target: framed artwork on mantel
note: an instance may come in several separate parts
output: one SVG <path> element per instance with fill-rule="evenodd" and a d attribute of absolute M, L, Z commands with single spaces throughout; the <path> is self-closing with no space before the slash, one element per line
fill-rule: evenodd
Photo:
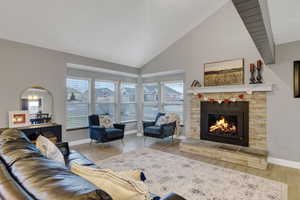
<path fill-rule="evenodd" d="M 239 85 L 244 84 L 244 59 L 236 59 L 234 60 L 230 60 L 226 61 L 216 62 L 204 64 L 204 86 L 214 86 L 235 85 Z"/>

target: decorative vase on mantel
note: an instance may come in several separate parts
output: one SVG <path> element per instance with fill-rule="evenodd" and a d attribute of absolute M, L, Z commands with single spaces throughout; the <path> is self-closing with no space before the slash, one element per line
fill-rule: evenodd
<path fill-rule="evenodd" d="M 262 62 L 263 61 L 259 60 L 257 62 L 257 72 L 256 83 L 260 84 L 263 83 L 262 70 Z"/>
<path fill-rule="evenodd" d="M 255 71 L 256 69 L 255 64 L 250 64 L 250 74 L 251 72 L 250 80 L 250 84 L 256 84 Z"/>

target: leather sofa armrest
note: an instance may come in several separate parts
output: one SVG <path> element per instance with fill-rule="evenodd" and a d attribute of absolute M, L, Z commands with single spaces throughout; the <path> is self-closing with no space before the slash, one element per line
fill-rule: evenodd
<path fill-rule="evenodd" d="M 115 123 L 114 125 L 113 123 L 114 128 L 125 130 L 125 124 L 119 123 Z"/>
<path fill-rule="evenodd" d="M 177 194 L 173 193 L 170 194 L 160 199 L 161 200 L 187 200 Z"/>

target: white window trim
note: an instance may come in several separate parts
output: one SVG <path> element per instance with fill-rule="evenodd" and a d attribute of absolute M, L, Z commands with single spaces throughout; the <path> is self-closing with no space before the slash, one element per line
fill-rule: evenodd
<path fill-rule="evenodd" d="M 126 123 L 124 124 L 129 123 L 133 123 L 138 122 L 137 118 L 136 120 L 126 120 L 120 122 L 122 123 Z"/>

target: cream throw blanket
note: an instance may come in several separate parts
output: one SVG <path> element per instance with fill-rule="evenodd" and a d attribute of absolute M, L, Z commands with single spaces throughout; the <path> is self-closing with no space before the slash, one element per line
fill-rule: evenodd
<path fill-rule="evenodd" d="M 79 165 L 78 163 L 74 163 L 71 167 L 71 171 L 76 174 L 84 178 L 92 183 L 109 194 L 114 200 L 150 200 L 148 189 L 145 184 L 145 183 L 141 181 L 137 181 L 138 177 L 136 173 L 131 172 L 114 172 L 110 170 L 104 169 L 98 169 Z"/>

